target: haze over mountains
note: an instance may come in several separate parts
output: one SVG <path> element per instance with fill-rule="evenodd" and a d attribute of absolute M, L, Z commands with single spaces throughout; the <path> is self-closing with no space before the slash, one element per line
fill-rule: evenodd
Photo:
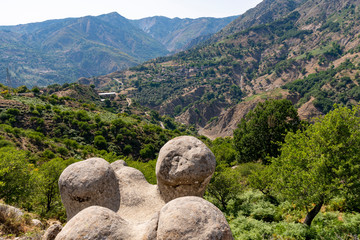
<path fill-rule="evenodd" d="M 0 77 L 5 84 L 6 71 L 8 67 L 11 75 L 11 85 L 14 87 L 25 84 L 29 86 L 44 86 L 56 83 L 74 82 L 80 77 L 90 77 L 125 69 L 156 57 L 167 55 L 171 51 L 181 50 L 184 46 L 199 36 L 213 34 L 230 22 L 233 18 L 216 19 L 212 18 L 190 19 L 170 19 L 163 17 L 156 17 L 152 18 L 151 28 L 147 23 L 150 19 L 138 20 L 129 20 L 116 13 L 111 13 L 95 17 L 90 16 L 47 21 L 43 22 L 14 26 L 0 26 L 0 70 Z M 140 29 L 140 25 L 148 28 L 146 32 Z"/>
<path fill-rule="evenodd" d="M 176 51 L 185 50 L 191 42 L 191 40 L 194 40 L 200 37 L 209 37 L 220 30 L 232 21 L 236 19 L 239 16 L 235 16 L 224 18 L 211 18 L 185 19 L 175 18 L 171 19 L 166 17 L 157 16 L 136 20 L 131 20 L 134 24 L 160 42 L 171 52 Z"/>

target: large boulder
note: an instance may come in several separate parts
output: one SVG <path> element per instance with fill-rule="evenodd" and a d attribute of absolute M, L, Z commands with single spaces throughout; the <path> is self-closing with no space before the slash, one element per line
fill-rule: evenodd
<path fill-rule="evenodd" d="M 120 192 L 117 178 L 113 169 L 108 162 L 100 158 L 92 158 L 87 160 L 75 163 L 67 167 L 60 176 L 59 183 L 59 187 L 63 204 L 65 205 L 68 220 L 69 220 L 84 208 L 96 205 L 105 207 L 114 211 L 119 210 L 120 200 Z"/>
<path fill-rule="evenodd" d="M 161 209 L 159 219 L 157 233 L 157 240 L 169 240 L 167 239 L 176 240 L 232 240 L 233 238 L 230 228 L 223 214 L 219 209 L 209 202 L 199 197 L 182 197 L 171 201 L 168 203 Z"/>
<path fill-rule="evenodd" d="M 215 169 L 216 163 L 214 154 L 211 151 L 206 145 L 195 137 L 187 136 L 181 136 L 169 141 L 161 148 L 156 165 L 156 173 L 159 191 L 166 203 L 176 198 L 184 196 L 197 196 L 202 197 Z"/>
<path fill-rule="evenodd" d="M 140 224 L 138 225 L 130 224 L 116 213 L 107 208 L 96 206 L 92 206 L 81 211 L 68 222 L 60 233 L 57 235 L 56 240 L 70 240 L 81 239 L 102 240 L 106 239 L 113 240 L 148 240 L 152 239 L 155 240 L 154 235 L 154 231 L 156 233 L 157 219 L 150 221 L 146 224 Z"/>

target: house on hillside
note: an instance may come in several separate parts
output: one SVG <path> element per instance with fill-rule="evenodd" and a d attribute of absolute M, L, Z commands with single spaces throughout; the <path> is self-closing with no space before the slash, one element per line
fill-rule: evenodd
<path fill-rule="evenodd" d="M 101 101 L 105 101 L 105 99 L 107 99 L 114 100 L 116 96 L 117 96 L 115 92 L 107 92 L 103 93 L 99 93 L 99 95 L 101 99 Z"/>

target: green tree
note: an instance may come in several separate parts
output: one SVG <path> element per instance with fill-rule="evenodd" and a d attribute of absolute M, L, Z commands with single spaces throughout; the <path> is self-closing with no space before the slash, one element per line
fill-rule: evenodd
<path fill-rule="evenodd" d="M 357 203 L 359 203 L 360 195 L 360 115 L 360 108 L 355 106 L 353 110 L 344 107 L 340 107 L 328 113 L 323 119 L 319 120 L 313 125 L 309 126 L 304 132 L 290 133 L 286 136 L 285 142 L 282 146 L 280 156 L 272 159 L 272 163 L 269 167 L 272 173 L 273 182 L 272 189 L 287 199 L 301 206 L 305 207 L 307 211 L 307 215 L 304 223 L 309 226 L 323 205 L 336 196 L 344 196 L 356 194 Z"/>
<path fill-rule="evenodd" d="M 297 111 L 289 100 L 268 100 L 262 103 L 259 103 L 254 110 L 249 112 L 241 121 L 234 133 L 234 142 L 236 149 L 238 152 L 238 162 L 248 162 L 261 160 L 266 163 L 266 156 L 274 157 L 278 156 L 280 147 L 279 143 L 283 142 L 287 132 L 292 131 L 296 131 L 300 126 L 300 120 Z"/>
<path fill-rule="evenodd" d="M 48 213 L 54 209 L 55 205 L 61 206 L 61 201 L 58 186 L 58 181 L 60 176 L 62 172 L 67 166 L 71 162 L 67 162 L 60 158 L 55 158 L 50 161 L 45 163 L 40 166 L 38 178 L 39 186 L 39 196 L 38 194 L 40 205 L 46 210 L 42 214 Z"/>
<path fill-rule="evenodd" d="M 40 89 L 37 87 L 33 87 L 31 91 L 36 95 L 40 94 Z"/>
<path fill-rule="evenodd" d="M 224 167 L 217 167 L 217 171 L 215 172 L 207 189 L 207 193 L 211 198 L 212 202 L 223 211 L 227 212 L 228 203 L 230 199 L 234 199 L 237 195 L 242 189 L 243 187 L 240 182 L 240 178 L 239 175 L 235 169 Z"/>
<path fill-rule="evenodd" d="M 31 180 L 30 182 L 32 166 L 27 162 L 26 153 L 23 151 L 18 150 L 12 147 L 5 147 L 0 149 L 0 198 L 4 200 L 9 203 L 16 203 L 26 199 L 29 195 L 31 191 Z"/>
<path fill-rule="evenodd" d="M 228 137 L 224 138 L 217 138 L 212 142 L 212 146 L 211 149 L 215 156 L 218 163 L 218 164 L 223 163 L 223 164 L 227 164 L 227 166 L 231 166 L 235 164 L 236 162 L 236 151 L 234 147 L 232 138 Z"/>
<path fill-rule="evenodd" d="M 153 145 L 154 144 L 148 144 L 146 145 L 145 145 L 143 149 L 140 150 L 140 156 L 144 159 L 154 159 L 155 157 L 155 149 Z"/>

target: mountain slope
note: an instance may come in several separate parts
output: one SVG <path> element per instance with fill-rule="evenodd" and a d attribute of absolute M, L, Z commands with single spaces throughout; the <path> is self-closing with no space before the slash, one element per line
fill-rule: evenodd
<path fill-rule="evenodd" d="M 73 18 L 47 21 L 43 23 L 39 23 L 9 27 L 2 27 L 0 47 L 2 49 L 0 57 L 0 68 L 5 70 L 8 66 L 13 78 L 22 82 L 16 84 L 39 85 L 44 85 L 55 83 L 71 82 L 82 76 L 90 76 L 104 74 L 129 67 L 158 56 L 167 54 L 167 50 L 157 41 L 131 24 L 128 20 L 116 13 L 94 17 L 90 16 L 79 18 Z M 2 71 L 0 77 L 7 78 Z"/>
<path fill-rule="evenodd" d="M 300 1 L 266 0 L 254 9 L 250 10 L 212 38 L 209 43 L 173 56 L 159 58 L 124 72 L 118 72 L 100 78 L 112 82 L 116 79 L 124 84 L 113 88 L 133 96 L 141 103 L 158 110 L 163 114 L 175 115 L 182 123 L 195 124 L 200 129 L 209 130 L 212 137 L 223 136 L 221 127 L 216 131 L 210 132 L 217 124 L 221 124 L 223 118 L 229 118 L 232 110 L 239 102 L 247 109 L 247 103 L 258 97 L 262 100 L 271 97 L 285 97 L 290 94 L 299 107 L 306 103 L 306 109 L 313 109 L 311 113 L 302 112 L 303 118 L 327 112 L 332 103 L 354 104 L 360 100 L 357 89 L 360 72 L 358 68 L 359 60 L 360 0 Z M 231 122 L 237 122 L 242 118 L 234 113 L 231 117 Z M 308 88 L 303 88 L 291 85 L 292 81 Z M 257 15 L 255 22 L 249 20 Z M 227 128 L 226 135 L 232 134 Z"/>
<path fill-rule="evenodd" d="M 177 51 L 182 50 L 193 40 L 197 38 L 213 34 L 220 30 L 232 21 L 238 17 L 236 16 L 229 17 L 223 18 L 203 18 L 191 19 L 187 18 L 185 19 L 175 18 L 171 19 L 166 17 L 157 16 L 136 20 L 132 20 L 131 22 L 138 27 L 166 46 L 169 51 Z"/>

